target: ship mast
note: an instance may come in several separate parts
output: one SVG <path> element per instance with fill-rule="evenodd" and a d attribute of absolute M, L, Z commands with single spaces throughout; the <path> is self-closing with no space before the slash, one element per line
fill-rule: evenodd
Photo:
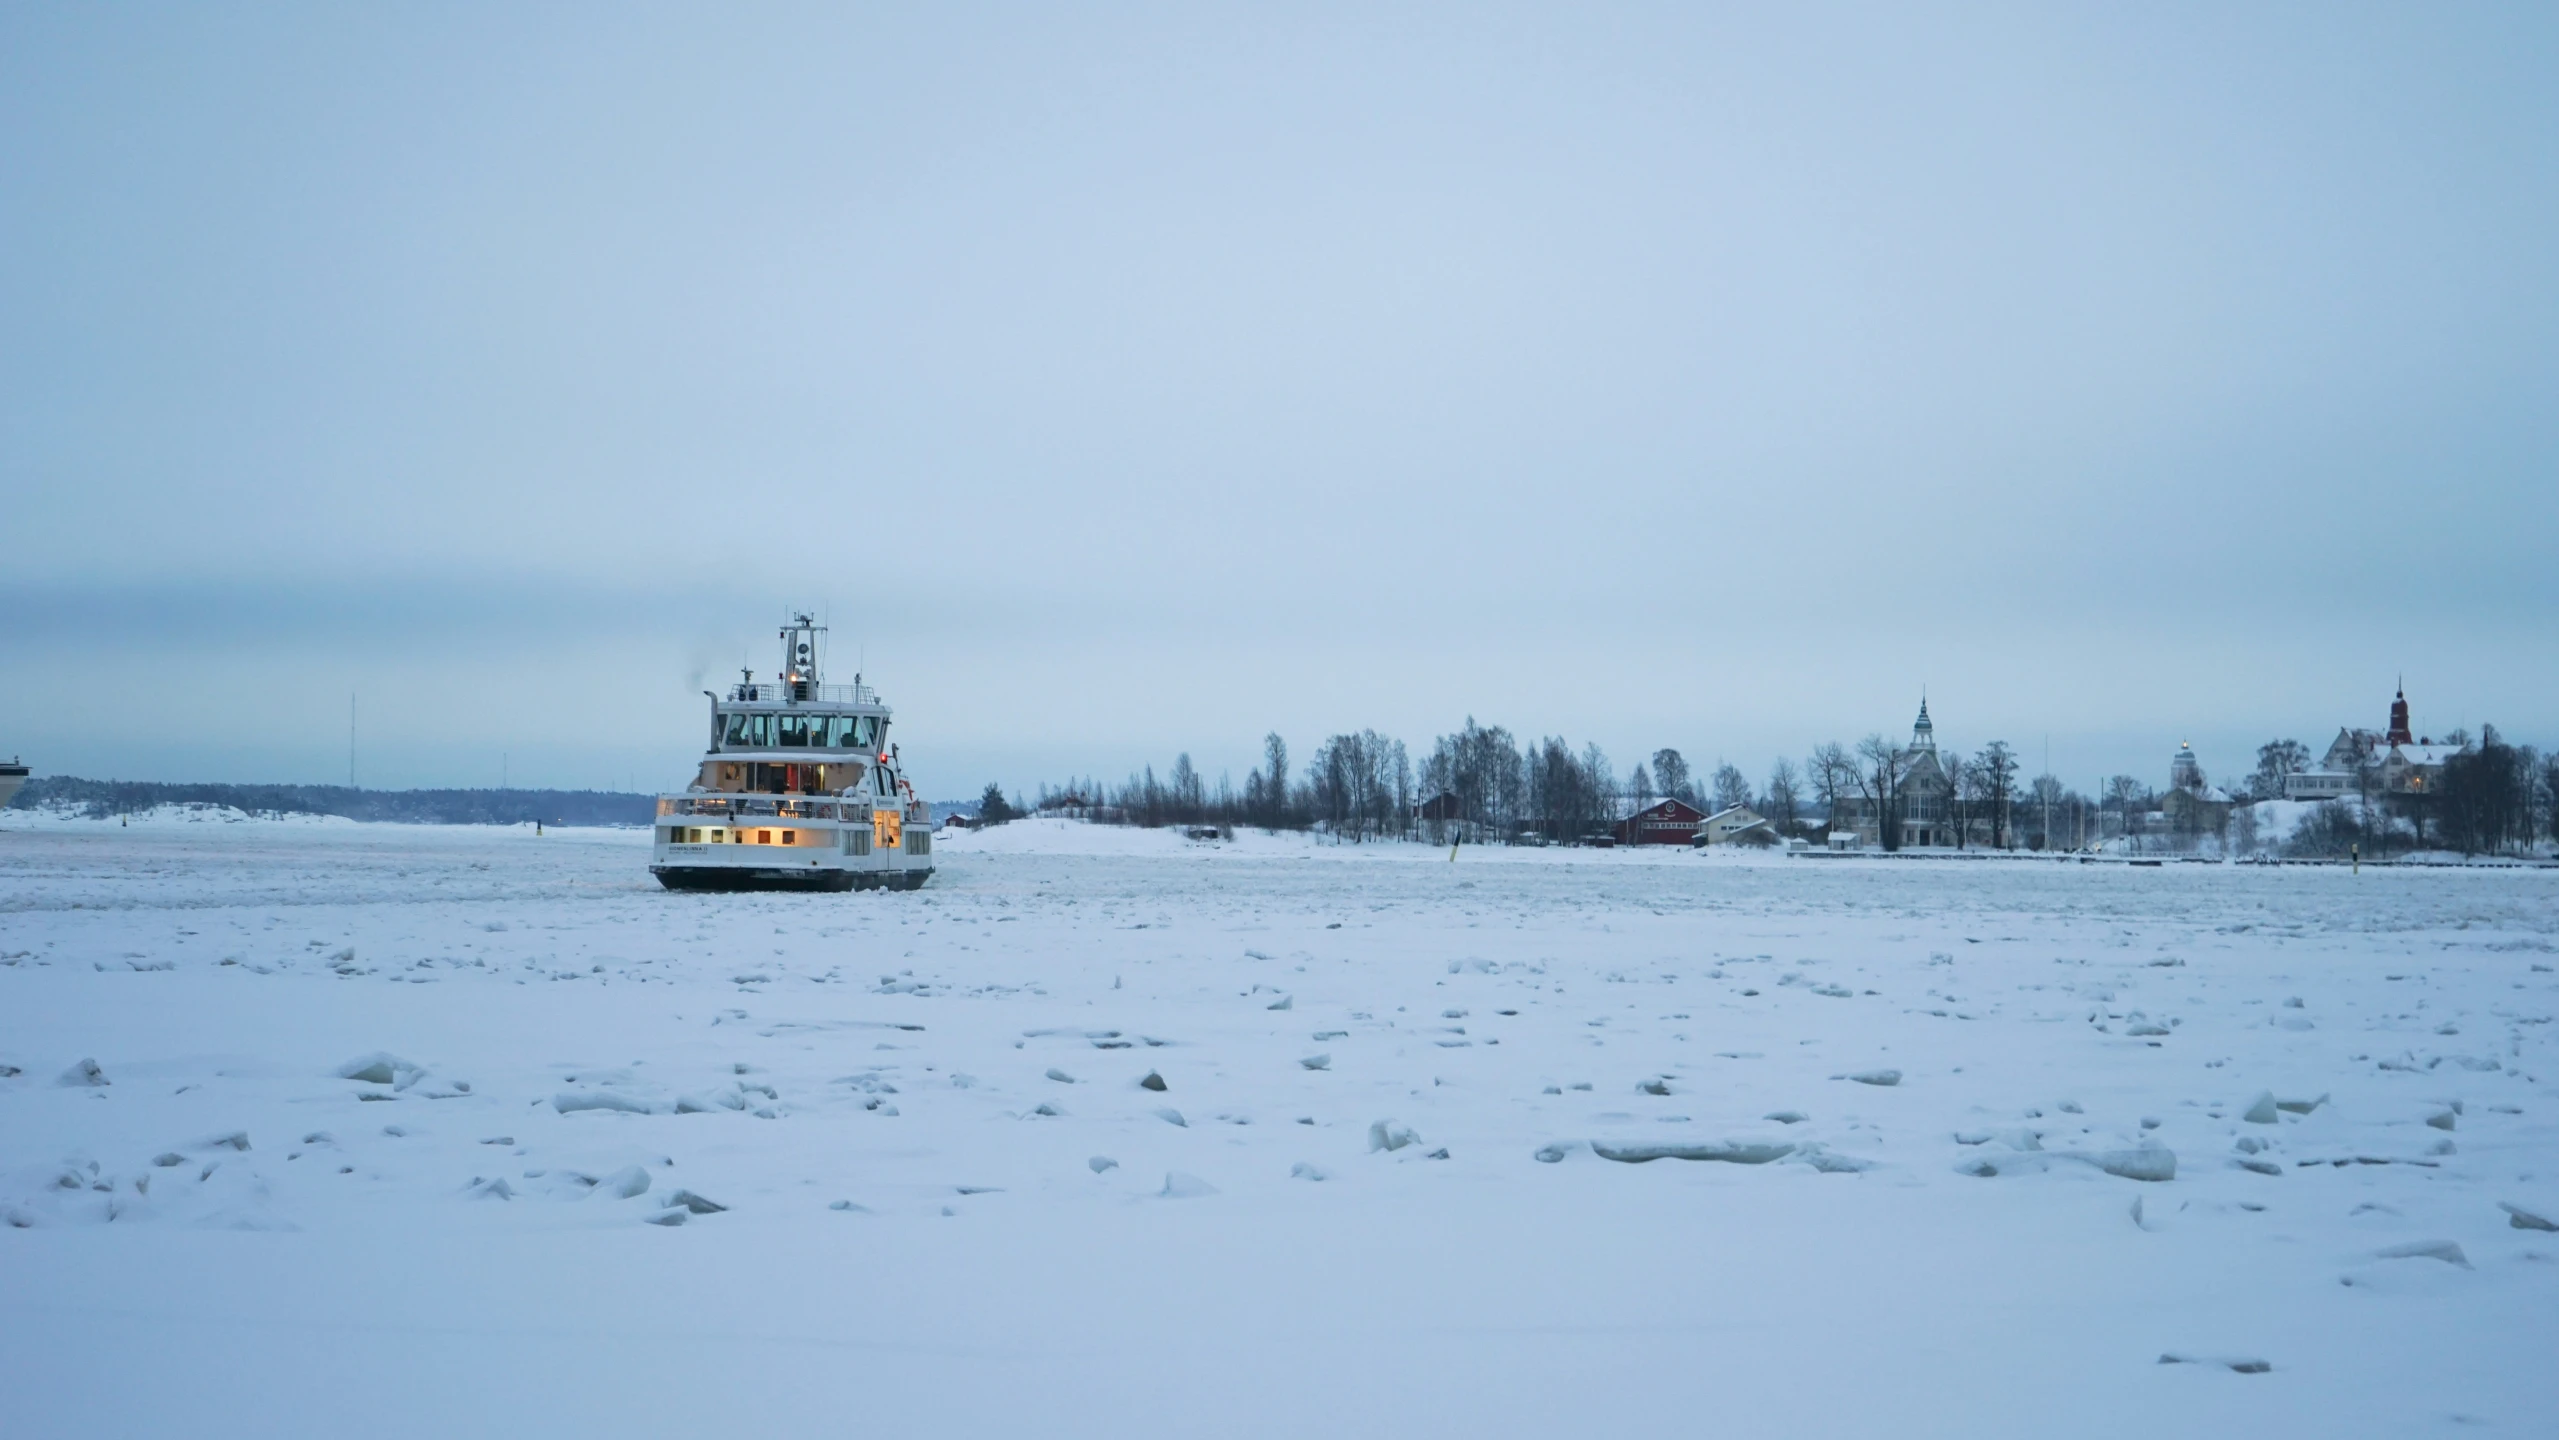
<path fill-rule="evenodd" d="M 782 648 L 780 676 L 788 700 L 807 700 L 815 697 L 819 682 L 825 626 L 818 624 L 809 613 L 799 612 L 779 632 Z"/>

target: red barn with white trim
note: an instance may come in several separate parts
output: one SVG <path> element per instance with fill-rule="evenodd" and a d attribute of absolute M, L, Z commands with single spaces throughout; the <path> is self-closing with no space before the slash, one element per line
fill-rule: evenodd
<path fill-rule="evenodd" d="M 1706 816 L 1695 807 L 1675 798 L 1665 798 L 1620 820 L 1613 829 L 1617 843 L 1624 845 L 1656 844 L 1685 846 L 1690 844 Z"/>

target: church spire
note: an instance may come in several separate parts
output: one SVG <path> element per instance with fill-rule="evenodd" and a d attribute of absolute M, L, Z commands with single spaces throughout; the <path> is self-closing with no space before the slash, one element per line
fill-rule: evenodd
<path fill-rule="evenodd" d="M 1933 726 L 1928 711 L 1924 690 L 1923 696 L 1913 731 L 1912 746 L 1914 750 L 1934 750 Z"/>

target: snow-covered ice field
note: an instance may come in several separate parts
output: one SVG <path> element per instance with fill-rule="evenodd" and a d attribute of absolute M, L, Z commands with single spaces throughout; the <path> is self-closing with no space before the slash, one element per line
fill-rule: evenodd
<path fill-rule="evenodd" d="M 1250 835 L 1228 846 L 1041 821 L 944 841 L 934 882 L 919 894 L 680 896 L 653 886 L 643 835 L 328 825 L 41 822 L 0 828 L 0 1434 L 49 1435 L 1565 1435 L 2373 1435 L 2559 1431 L 2559 1265 L 2559 1214 L 2559 872 L 1860 861 L 1332 846 Z"/>

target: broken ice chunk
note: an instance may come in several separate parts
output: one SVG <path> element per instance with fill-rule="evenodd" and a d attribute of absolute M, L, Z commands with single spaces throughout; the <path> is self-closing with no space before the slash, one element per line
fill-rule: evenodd
<path fill-rule="evenodd" d="M 647 1102 L 609 1091 L 590 1092 L 561 1092 L 554 1097 L 553 1104 L 557 1113 L 566 1114 L 584 1111 L 615 1111 L 636 1114 L 653 1114 L 653 1107 Z"/>
<path fill-rule="evenodd" d="M 1719 1142 L 1634 1144 L 1615 1144 L 1596 1140 L 1591 1142 L 1592 1152 L 1604 1158 L 1629 1163 L 1643 1163 L 1663 1158 L 1697 1161 L 1713 1161 L 1749 1165 L 1765 1164 L 1793 1153 L 1796 1147 L 1788 1142 L 1723 1141 Z"/>
<path fill-rule="evenodd" d="M 2433 1259 L 2465 1269 L 2472 1268 L 2461 1246 L 2456 1242 L 2445 1240 L 2411 1242 L 2387 1247 L 2375 1252 L 2376 1258 L 2386 1259 L 2419 1258 Z"/>
<path fill-rule="evenodd" d="M 375 1052 L 344 1063 L 334 1071 L 337 1078 L 376 1084 L 393 1084 L 402 1072 L 416 1073 L 419 1068 L 395 1056 L 382 1052 Z"/>
<path fill-rule="evenodd" d="M 2100 1169 L 2123 1178 L 2147 1182 L 2166 1182 L 2174 1179 L 2176 1164 L 2174 1153 L 2164 1146 L 2145 1145 L 2136 1149 L 2097 1153 L 2087 1158 Z"/>
<path fill-rule="evenodd" d="M 2532 1211 L 2508 1202 L 2500 1202 L 2500 1206 L 2509 1216 L 2510 1228 L 2548 1231 L 2559 1231 L 2559 1224 Z"/>
<path fill-rule="evenodd" d="M 1420 1137 L 1412 1128 L 1390 1119 L 1373 1122 L 1369 1129 L 1368 1140 L 1371 1153 L 1382 1151 L 1390 1152 L 1420 1142 Z"/>

